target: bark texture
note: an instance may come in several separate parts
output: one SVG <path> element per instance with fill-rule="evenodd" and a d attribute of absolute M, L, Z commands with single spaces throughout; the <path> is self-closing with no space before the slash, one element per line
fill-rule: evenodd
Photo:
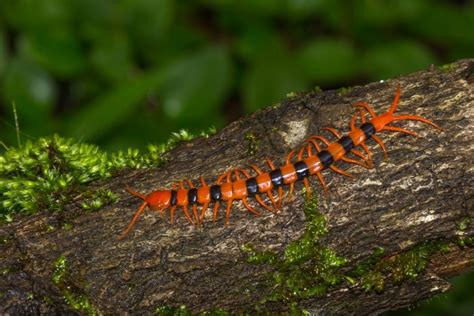
<path fill-rule="evenodd" d="M 274 289 L 268 281 L 278 268 L 267 264 L 249 264 L 241 246 L 251 242 L 257 249 L 275 251 L 282 257 L 286 247 L 305 231 L 304 196 L 298 192 L 292 201 L 286 202 L 278 215 L 267 212 L 256 218 L 237 203 L 233 206 L 230 226 L 224 226 L 224 212 L 221 206 L 219 218 L 215 224 L 208 218 L 202 227 L 194 227 L 186 222 L 181 212 L 174 226 L 154 212 L 146 212 L 126 239 L 118 242 L 115 238 L 127 225 L 140 202 L 122 189 L 128 184 L 143 193 L 159 188 L 169 188 L 173 183 L 186 178 L 197 184 L 202 174 L 209 184 L 227 169 L 245 168 L 252 162 L 262 167 L 266 156 L 281 166 L 286 153 L 301 146 L 307 136 L 321 134 L 320 127 L 333 126 L 345 134 L 353 111 L 350 104 L 361 99 L 370 103 L 379 114 L 387 111 L 397 86 L 401 85 L 402 95 L 397 112 L 425 116 L 440 125 L 444 131 L 439 132 L 421 123 L 407 122 L 398 125 L 420 133 L 420 139 L 388 132 L 381 135 L 388 149 L 388 159 L 384 161 L 381 149 L 372 140 L 368 145 L 374 151 L 375 168 L 369 170 L 338 162 L 340 167 L 355 175 L 357 179 L 349 179 L 329 171 L 322 172 L 329 185 L 329 194 L 326 198 L 315 177 L 310 180 L 315 193 L 319 198 L 319 210 L 326 218 L 328 232 L 320 242 L 347 260 L 343 268 L 348 271 L 370 256 L 375 247 L 385 248 L 384 257 L 390 257 L 405 252 L 426 241 L 453 240 L 474 235 L 474 224 L 469 224 L 460 231 L 458 223 L 474 217 L 474 60 L 470 59 L 389 80 L 338 91 L 311 92 L 297 95 L 233 123 L 209 138 L 198 138 L 182 144 L 168 153 L 169 163 L 157 170 L 138 170 L 123 172 L 106 182 L 91 184 L 109 188 L 120 195 L 120 201 L 95 213 L 84 212 L 79 207 L 80 197 L 61 214 L 43 210 L 34 216 L 16 218 L 14 223 L 0 227 L 0 235 L 7 239 L 0 246 L 0 309 L 1 313 L 24 314 L 84 313 L 73 309 L 69 296 L 86 299 L 99 314 L 138 313 L 153 314 L 157 307 L 185 305 L 193 314 L 218 308 L 234 313 L 253 311 L 257 302 L 269 296 Z M 466 272 L 474 267 L 474 248 L 450 246 L 448 250 L 431 256 L 427 269 L 418 276 L 400 283 L 387 282 L 381 292 L 365 291 L 357 279 L 353 283 L 342 281 L 333 286 L 324 295 L 298 300 L 298 306 L 316 314 L 374 314 L 411 305 L 418 301 L 448 290 L 450 286 L 444 278 Z M 277 301 L 263 304 L 261 309 L 274 312 L 288 311 L 288 302 Z M 53 282 L 51 277 L 58 274 L 57 260 L 62 255 L 68 261 L 61 282 Z M 64 223 L 72 224 L 72 229 L 62 229 Z M 48 226 L 58 227 L 51 231 Z"/>

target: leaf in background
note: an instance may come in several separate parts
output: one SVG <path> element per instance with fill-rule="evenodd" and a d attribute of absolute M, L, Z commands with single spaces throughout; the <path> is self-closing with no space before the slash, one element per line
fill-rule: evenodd
<path fill-rule="evenodd" d="M 371 80 L 376 80 L 385 79 L 399 75 L 423 69 L 436 62 L 435 58 L 429 50 L 423 46 L 415 42 L 407 41 L 393 41 L 388 43 L 383 43 L 369 48 L 363 58 L 362 62 L 364 67 L 364 71 L 370 76 Z"/>
<path fill-rule="evenodd" d="M 26 37 L 23 48 L 26 56 L 30 57 L 54 75 L 64 78 L 73 76 L 78 74 L 85 68 L 85 61 L 81 47 L 78 38 L 74 36 L 66 30 L 58 29 L 59 30 L 44 32 L 35 32 Z"/>
<path fill-rule="evenodd" d="M 280 100 L 289 92 L 302 89 L 307 85 L 303 75 L 299 72 L 293 58 L 283 50 L 276 49 L 269 51 L 263 51 L 253 64 L 249 67 L 244 75 L 242 87 L 243 91 L 241 92 L 243 96 L 245 111 L 252 112 L 258 109 L 272 104 Z"/>
<path fill-rule="evenodd" d="M 163 104 L 163 108 L 165 112 L 169 117 L 174 118 L 178 117 L 182 120 L 197 123 L 206 127 L 213 124 L 209 117 L 218 118 L 222 104 L 227 96 L 231 86 L 232 70 L 232 65 L 228 52 L 225 48 L 217 46 L 213 46 L 208 48 L 197 51 L 195 54 L 176 63 L 169 68 L 167 72 L 168 76 L 159 94 Z M 201 122 L 203 119 L 205 123 Z"/>
<path fill-rule="evenodd" d="M 126 81 L 103 95 L 95 99 L 93 102 L 82 107 L 72 116 L 64 120 L 64 131 L 66 135 L 76 137 L 82 140 L 86 140 L 97 139 L 101 135 L 109 131 L 113 128 L 119 125 L 131 115 L 139 102 L 151 91 L 160 87 L 165 77 L 165 73 L 161 70 L 155 70 L 141 76 L 131 81 Z"/>
<path fill-rule="evenodd" d="M 5 113 L 11 113 L 11 105 L 14 101 L 17 108 L 19 119 L 23 124 L 19 127 L 26 133 L 35 135 L 39 135 L 52 132 L 52 125 L 49 117 L 54 101 L 56 91 L 51 77 L 44 70 L 39 68 L 34 64 L 23 59 L 17 57 L 10 61 L 5 70 L 2 82 L 0 97 L 2 97 L 4 109 Z"/>
<path fill-rule="evenodd" d="M 174 1 L 168 0 L 162 0 L 158 1 L 154 0 L 124 0 L 122 3 L 122 9 L 126 14 L 126 26 L 135 47 L 145 50 L 150 50 L 150 46 L 155 47 L 155 43 L 160 43 L 164 36 L 166 36 L 170 27 L 173 27 L 172 23 L 174 18 L 175 5 Z M 171 34 L 175 36 L 172 29 Z M 153 53 L 153 48 L 150 52 Z"/>
<path fill-rule="evenodd" d="M 335 84 L 341 81 L 347 80 L 356 75 L 358 71 L 358 57 L 353 47 L 349 42 L 342 39 L 328 38 L 324 39 L 317 39 L 307 44 L 300 52 L 297 57 L 302 72 L 304 72 L 309 79 L 318 85 Z"/>
<path fill-rule="evenodd" d="M 101 76 L 103 78 L 110 82 L 115 82 L 123 80 L 132 72 L 134 67 L 130 51 L 128 39 L 125 34 L 117 32 L 107 36 L 108 40 L 106 41 L 97 42 L 91 49 L 90 57 L 90 61 L 94 68 Z"/>
<path fill-rule="evenodd" d="M 239 37 L 235 44 L 234 50 L 238 53 L 241 58 L 248 62 L 254 62 L 260 59 L 266 59 L 266 54 L 271 55 L 270 51 L 282 52 L 283 50 L 282 40 L 269 26 L 258 22 L 248 22 L 240 32 Z M 236 23 L 242 21 L 235 21 Z"/>
<path fill-rule="evenodd" d="M 1 14 L 9 24 L 13 25 L 23 31 L 29 32 L 33 31 L 44 32 L 52 30 L 56 30 L 64 28 L 69 22 L 71 18 L 76 12 L 70 10 L 71 5 L 70 1 L 58 0 L 39 1 L 33 0 L 18 0 L 14 1 L 0 1 L 0 10 Z"/>
<path fill-rule="evenodd" d="M 110 92 L 97 99 L 92 103 L 80 109 L 78 113 L 68 119 L 65 128 L 68 135 L 72 135 L 86 140 L 95 139 L 121 125 L 133 114 L 136 107 L 150 92 L 157 91 L 162 100 L 165 113 L 172 118 L 178 116 L 182 119 L 187 119 L 195 121 L 206 120 L 218 111 L 219 107 L 229 88 L 229 80 L 230 62 L 224 49 L 214 47 L 202 50 L 189 57 L 178 61 L 168 67 L 152 71 L 137 78 L 117 86 Z"/>
<path fill-rule="evenodd" d="M 5 40 L 3 32 L 0 32 L 0 76 L 2 76 L 2 74 L 4 71 L 5 70 L 7 61 L 6 60 L 7 58 L 6 53 L 6 49 Z"/>
<path fill-rule="evenodd" d="M 464 57 L 472 57 L 472 53 L 474 49 L 474 21 L 473 17 L 474 5 L 470 6 L 466 5 L 466 10 L 462 10 L 459 6 L 454 6 L 446 3 L 426 4 L 423 14 L 423 18 L 418 19 L 415 23 L 410 24 L 409 28 L 421 36 L 441 45 L 454 46 L 458 45 L 471 47 L 471 55 Z"/>

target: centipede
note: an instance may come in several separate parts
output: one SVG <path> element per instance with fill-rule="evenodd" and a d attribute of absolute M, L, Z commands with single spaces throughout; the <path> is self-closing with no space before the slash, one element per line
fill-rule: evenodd
<path fill-rule="evenodd" d="M 416 115 L 401 114 L 395 115 L 400 98 L 400 86 L 398 86 L 390 107 L 387 112 L 377 115 L 371 105 L 363 101 L 359 101 L 352 104 L 355 111 L 349 123 L 350 130 L 345 136 L 332 127 L 321 128 L 337 139 L 331 142 L 328 138 L 318 135 L 309 136 L 304 142 L 303 146 L 289 152 L 283 165 L 277 168 L 271 159 L 266 159 L 268 171 L 264 171 L 254 164 L 249 165 L 251 170 L 237 169 L 225 172 L 218 176 L 214 184 L 208 185 L 201 175 L 199 187 L 195 187 L 191 181 L 187 179 L 174 184 L 171 189 L 153 191 L 145 195 L 126 187 L 130 194 L 139 198 L 143 201 L 126 228 L 117 239 L 122 239 L 126 237 L 139 217 L 147 207 L 163 215 L 166 211 L 170 210 L 170 223 L 174 223 L 176 209 L 181 208 L 186 219 L 193 225 L 201 225 L 209 208 L 212 206 L 212 219 L 216 220 L 221 205 L 225 203 L 225 224 L 228 225 L 233 204 L 240 201 L 247 210 L 257 216 L 261 215 L 260 211 L 250 204 L 249 198 L 255 199 L 257 205 L 270 212 L 277 213 L 281 208 L 285 192 L 290 200 L 296 183 L 302 181 L 307 195 L 311 195 L 311 189 L 309 179 L 315 175 L 327 195 L 328 189 L 322 173 L 326 168 L 347 177 L 354 177 L 336 165 L 337 161 L 341 161 L 368 169 L 373 168 L 373 154 L 365 142 L 371 139 L 381 147 L 386 159 L 387 151 L 385 144 L 379 136 L 381 132 L 395 132 L 417 137 L 417 133 L 410 130 L 392 125 L 392 123 L 400 121 L 418 121 L 440 130 L 439 126 L 426 118 Z M 360 122 L 360 126 L 356 126 L 356 122 Z"/>

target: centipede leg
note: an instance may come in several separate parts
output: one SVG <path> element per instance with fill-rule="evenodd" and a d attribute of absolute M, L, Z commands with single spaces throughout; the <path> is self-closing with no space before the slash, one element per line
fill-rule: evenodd
<path fill-rule="evenodd" d="M 287 165 L 290 164 L 292 158 L 295 152 L 295 150 L 291 150 L 293 151 L 290 151 L 286 158 L 286 163 Z M 272 168 L 272 170 L 274 170 L 274 166 L 270 168 Z M 268 163 L 268 158 L 267 161 Z M 272 164 L 273 166 L 273 163 Z"/>
<path fill-rule="evenodd" d="M 386 160 L 388 156 L 387 153 L 386 148 L 383 142 L 378 136 L 374 135 L 371 136 L 373 140 L 379 144 L 382 149 L 384 153 L 384 157 Z"/>
<path fill-rule="evenodd" d="M 216 202 L 213 209 L 213 222 L 215 222 L 217 218 L 218 209 L 220 204 L 219 202 Z"/>
<path fill-rule="evenodd" d="M 321 172 L 316 172 L 316 174 L 324 190 L 326 195 L 328 194 L 328 190 L 324 180 L 322 176 Z M 311 147 L 312 148 L 310 144 L 308 144 L 307 147 L 308 156 L 312 156 L 313 155 L 312 151 Z M 319 149 L 319 145 L 316 144 L 318 143 L 313 143 L 318 147 Z"/>
<path fill-rule="evenodd" d="M 225 223 L 226 227 L 229 223 L 231 209 L 233 201 L 234 200 L 229 200 L 227 203 L 226 212 L 226 216 Z"/>
<path fill-rule="evenodd" d="M 316 174 L 324 190 L 326 195 L 328 195 L 328 190 L 322 175 L 320 172 L 317 172 Z"/>
<path fill-rule="evenodd" d="M 368 165 L 353 159 L 346 156 L 344 156 L 340 159 L 343 161 L 354 164 L 358 165 L 367 169 L 371 169 L 370 168 Z M 332 133 L 332 134 L 338 138 L 341 138 L 341 135 L 336 129 L 328 127 L 324 127 L 326 128 L 322 128 L 322 130 L 326 130 Z M 354 149 L 351 149 L 351 154 L 352 152 L 355 156 L 356 155 L 362 159 L 367 162 L 367 159 L 361 153 Z"/>
<path fill-rule="evenodd" d="M 244 205 L 249 211 L 253 213 L 257 216 L 260 216 L 261 214 L 249 205 L 246 197 L 245 196 L 242 200 L 242 201 Z M 242 172 L 248 179 L 249 177 L 249 175 L 243 170 L 235 169 L 234 171 L 237 182 L 241 180 L 239 173 L 240 172 Z"/>
<path fill-rule="evenodd" d="M 308 199 L 310 198 L 311 194 L 311 188 L 309 182 L 310 181 L 306 178 L 304 178 L 303 181 L 306 191 L 306 195 Z M 301 161 L 303 159 L 303 155 L 305 147 L 302 147 L 298 153 L 298 160 Z"/>
<path fill-rule="evenodd" d="M 243 198 L 242 201 L 245 207 L 251 212 L 257 216 L 261 216 L 261 213 L 256 210 L 249 205 L 247 199 L 248 198 Z"/>
<path fill-rule="evenodd" d="M 390 131 L 399 132 L 410 135 L 415 137 L 419 137 L 420 136 L 416 133 L 406 129 L 392 126 L 387 125 L 381 130 L 384 131 Z"/>
<path fill-rule="evenodd" d="M 396 91 L 393 102 L 392 103 L 388 113 L 393 114 L 396 110 L 399 102 L 400 94 L 400 85 L 398 85 Z"/>
<path fill-rule="evenodd" d="M 354 176 L 353 175 L 346 172 L 341 169 L 336 167 L 333 165 L 329 167 L 331 170 L 335 171 L 335 172 L 348 177 L 354 178 Z"/>
<path fill-rule="evenodd" d="M 360 145 L 364 150 L 367 154 L 367 163 L 368 161 L 369 166 L 373 166 L 372 154 L 369 149 L 365 142 L 366 141 L 364 141 L 360 143 Z"/>
<path fill-rule="evenodd" d="M 372 117 L 376 117 L 377 115 L 371 106 L 366 102 L 362 101 L 359 101 L 353 104 L 352 103 L 352 107 L 357 108 L 362 108 L 368 111 L 368 112 Z"/>
<path fill-rule="evenodd" d="M 205 213 L 207 210 L 209 203 L 205 203 L 202 208 L 201 210 L 201 214 L 199 219 L 199 223 L 202 224 L 205 214 Z M 200 182 L 202 186 L 203 187 L 207 187 L 207 185 L 202 176 L 200 178 Z"/>
<path fill-rule="evenodd" d="M 173 224 L 174 222 L 174 217 L 177 206 L 175 205 L 176 206 L 172 206 L 170 210 L 170 223 Z"/>
<path fill-rule="evenodd" d="M 378 136 L 374 134 L 375 135 L 371 135 L 371 137 L 374 141 L 378 143 L 382 149 L 384 153 L 384 159 L 387 159 L 387 152 L 385 146 L 383 142 Z M 361 111 L 360 115 L 362 124 L 366 123 L 366 121 L 365 117 Z"/>
<path fill-rule="evenodd" d="M 227 177 L 229 178 L 229 172 L 226 172 L 224 173 L 218 177 L 216 181 L 216 185 L 220 185 L 222 183 L 223 179 Z M 218 210 L 220 203 L 218 202 L 216 202 L 213 209 L 213 222 L 215 222 L 217 218 Z"/>
<path fill-rule="evenodd" d="M 148 204 L 145 200 L 135 213 L 133 218 L 130 222 L 126 229 L 123 232 L 118 238 L 118 240 L 120 240 L 126 237 L 126 236 L 132 228 L 134 224 L 138 218 Z"/>
<path fill-rule="evenodd" d="M 258 203 L 267 210 L 271 212 L 276 214 L 276 211 L 272 209 L 266 204 L 263 201 L 259 195 L 255 195 L 255 197 Z"/>
<path fill-rule="evenodd" d="M 127 185 L 125 188 L 126 191 L 131 194 L 138 197 L 143 200 L 146 200 L 146 195 L 144 195 L 140 193 L 133 190 Z"/>
<path fill-rule="evenodd" d="M 255 197 L 258 203 L 263 207 L 269 211 L 273 213 L 276 213 L 276 211 L 272 209 L 266 204 L 264 202 L 260 196 L 261 195 L 256 194 Z M 253 165 L 250 165 L 255 171 L 258 174 L 256 175 L 262 174 L 262 172 L 260 168 L 255 165 L 251 164 Z"/>
<path fill-rule="evenodd" d="M 200 220 L 200 224 L 202 224 L 205 214 L 206 210 L 207 211 L 209 204 L 210 203 L 206 203 L 204 204 L 203 204 L 201 212 Z"/>
<path fill-rule="evenodd" d="M 190 223 L 194 224 L 194 222 L 191 217 L 189 213 L 189 211 L 187 207 L 187 205 L 183 205 L 182 208 L 186 217 Z"/>
<path fill-rule="evenodd" d="M 436 128 L 437 129 L 441 129 L 438 125 L 427 119 L 423 117 L 414 115 L 402 115 L 394 117 L 393 121 L 408 120 L 415 121 L 419 121 L 430 125 Z"/>
<path fill-rule="evenodd" d="M 195 221 L 195 224 L 198 225 L 200 224 L 199 217 L 197 211 L 197 206 L 195 203 L 192 207 L 192 209 Z M 186 183 L 188 184 L 189 188 L 194 188 L 194 186 L 192 182 L 188 179 L 185 179 Z"/>
<path fill-rule="evenodd" d="M 255 194 L 255 197 L 258 203 L 264 207 L 264 208 L 273 213 L 275 213 L 275 211 L 273 210 L 265 204 L 258 194 Z M 245 175 L 247 179 L 251 178 L 250 174 L 246 171 L 241 169 L 237 170 L 239 171 Z M 252 169 L 253 167 L 255 171 L 256 169 L 257 174 L 261 174 L 261 170 L 257 167 L 258 166 L 252 165 Z"/>
<path fill-rule="evenodd" d="M 279 200 L 279 205 L 278 207 L 274 199 L 273 194 L 270 189 L 270 191 L 267 192 L 267 194 L 275 210 L 278 210 L 281 205 L 281 203 Z M 275 166 L 273 162 L 271 160 L 267 158 L 266 161 L 271 170 L 275 170 Z M 287 157 L 287 161 L 291 160 L 291 156 L 293 155 L 294 151 L 292 151 Z"/>

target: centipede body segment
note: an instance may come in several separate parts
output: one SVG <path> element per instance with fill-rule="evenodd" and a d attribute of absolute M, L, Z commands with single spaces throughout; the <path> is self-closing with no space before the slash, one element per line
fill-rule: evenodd
<path fill-rule="evenodd" d="M 365 102 L 357 102 L 352 105 L 356 110 L 349 123 L 350 131 L 347 135 L 343 135 L 333 128 L 324 128 L 338 139 L 332 142 L 323 136 L 309 136 L 302 147 L 289 153 L 283 166 L 277 168 L 271 160 L 266 159 L 270 172 L 265 172 L 255 165 L 250 165 L 256 175 L 252 176 L 247 170 L 237 169 L 224 173 L 218 177 L 215 184 L 209 186 L 201 176 L 200 185 L 197 189 L 188 179 L 173 186 L 172 190 L 158 190 L 145 195 L 127 188 L 128 192 L 144 201 L 134 215 L 132 220 L 119 238 L 123 238 L 127 235 L 142 212 L 148 207 L 161 213 L 170 208 L 170 220 L 173 224 L 177 207 L 181 208 L 186 218 L 190 223 L 198 225 L 202 223 L 208 208 L 213 204 L 212 214 L 215 221 L 221 204 L 225 204 L 225 223 L 229 222 L 231 210 L 234 201 L 242 201 L 243 205 L 252 213 L 258 216 L 260 212 L 251 206 L 248 199 L 252 198 L 267 211 L 276 212 L 281 206 L 285 189 L 289 187 L 288 197 L 292 196 L 295 182 L 303 181 L 307 194 L 311 192 L 308 178 L 315 175 L 323 188 L 327 193 L 327 187 L 321 172 L 325 169 L 330 169 L 344 176 L 351 177 L 353 176 L 335 165 L 339 160 L 366 168 L 373 168 L 372 155 L 365 141 L 372 138 L 382 149 L 386 158 L 387 152 L 384 142 L 376 135 L 384 131 L 398 132 L 414 136 L 418 136 L 415 132 L 391 125 L 393 122 L 409 120 L 422 122 L 439 129 L 438 125 L 423 117 L 415 115 L 395 115 L 400 96 L 400 88 L 398 87 L 393 101 L 388 111 L 378 116 L 370 105 Z M 359 118 L 361 125 L 357 128 L 356 123 Z M 265 196 L 271 205 L 266 204 Z M 348 157 L 351 153 L 355 158 Z M 368 113 L 370 120 L 365 117 Z"/>

